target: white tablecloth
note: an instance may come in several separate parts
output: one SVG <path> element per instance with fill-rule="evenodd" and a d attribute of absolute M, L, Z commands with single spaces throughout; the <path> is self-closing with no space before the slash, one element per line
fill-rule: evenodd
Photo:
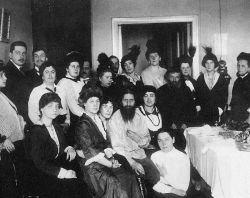
<path fill-rule="evenodd" d="M 187 141 L 187 151 L 190 157 L 193 164 L 197 169 L 206 182 L 211 186 L 212 196 L 215 198 L 250 198 L 250 152 L 243 152 L 238 150 L 233 139 L 225 139 L 218 135 L 218 131 L 223 131 L 219 128 L 213 128 L 208 130 L 208 134 L 204 128 L 198 127 L 194 127 L 186 129 L 185 134 Z"/>

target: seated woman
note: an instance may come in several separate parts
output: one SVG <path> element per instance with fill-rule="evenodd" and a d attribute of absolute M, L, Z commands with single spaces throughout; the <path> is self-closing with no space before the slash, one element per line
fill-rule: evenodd
<path fill-rule="evenodd" d="M 99 108 L 102 95 L 100 88 L 86 84 L 81 91 L 79 99 L 80 105 L 84 108 L 85 112 L 78 121 L 75 132 L 77 145 L 82 150 L 85 157 L 79 160 L 80 167 L 83 174 L 85 182 L 87 183 L 92 192 L 93 197 L 111 198 L 137 198 L 141 196 L 135 176 L 125 158 L 117 154 L 115 154 L 109 143 L 106 132 L 98 115 Z"/>
<path fill-rule="evenodd" d="M 25 164 L 26 162 L 24 158 L 25 154 L 23 144 L 24 134 L 24 130 L 25 122 L 22 116 L 18 114 L 16 105 L 2 92 L 2 88 L 6 87 L 7 78 L 5 74 L 5 66 L 0 65 L 0 105 L 1 109 L 0 114 L 0 187 L 0 197 L 5 198 L 15 198 L 23 192 L 21 192 L 24 179 L 25 171 Z M 18 183 L 15 182 L 18 181 Z"/>
<path fill-rule="evenodd" d="M 42 188 L 42 196 L 46 197 L 61 197 L 67 198 L 72 197 L 81 197 L 80 188 L 78 181 L 76 179 L 76 173 L 73 169 L 74 166 L 73 161 L 76 156 L 76 153 L 73 147 L 67 145 L 62 128 L 52 123 L 55 118 L 59 115 L 59 110 L 61 106 L 61 101 L 59 96 L 55 93 L 49 92 L 42 96 L 39 102 L 39 110 L 41 113 L 40 125 L 36 125 L 32 126 L 31 130 L 29 146 L 30 146 L 30 156 L 36 168 L 37 168 L 40 181 Z"/>
<path fill-rule="evenodd" d="M 154 163 L 158 169 L 161 176 L 160 183 L 157 187 L 159 188 L 154 188 L 155 192 L 155 198 L 179 198 L 184 197 L 189 186 L 190 178 L 190 161 L 187 155 L 181 152 L 174 148 L 173 144 L 175 140 L 172 133 L 166 130 L 162 129 L 159 133 L 157 139 L 159 146 L 161 150 L 156 152 L 152 154 L 151 158 Z M 168 186 L 168 188 L 165 187 Z"/>
<path fill-rule="evenodd" d="M 113 113 L 114 107 L 112 99 L 107 97 L 104 97 L 102 100 L 100 105 L 99 116 L 103 124 L 103 127 L 106 132 L 107 129 L 107 125 L 108 121 L 111 117 Z"/>
<path fill-rule="evenodd" d="M 149 143 L 155 147 L 158 147 L 157 142 L 157 134 L 158 130 L 162 128 L 162 120 L 161 115 L 157 107 L 156 106 L 156 88 L 153 86 L 149 85 L 145 85 L 142 89 L 141 96 L 142 94 L 142 100 L 143 104 L 140 106 L 139 106 L 137 110 L 140 115 L 144 117 L 151 137 L 151 142 Z"/>
<path fill-rule="evenodd" d="M 123 56 L 121 62 L 121 66 L 123 70 L 123 73 L 120 75 L 123 75 L 127 77 L 130 82 L 134 85 L 138 85 L 139 86 L 143 85 L 141 77 L 135 71 L 136 62 L 137 58 L 140 53 L 140 47 L 139 47 L 135 45 L 130 48 L 131 51 L 127 54 L 128 55 Z"/>

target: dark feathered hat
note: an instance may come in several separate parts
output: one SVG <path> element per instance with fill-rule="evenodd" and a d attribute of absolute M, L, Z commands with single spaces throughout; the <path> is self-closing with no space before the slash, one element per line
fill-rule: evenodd
<path fill-rule="evenodd" d="M 134 64 L 135 67 L 136 63 L 138 57 L 140 53 L 140 47 L 137 45 L 133 45 L 130 49 L 129 47 L 130 52 L 126 55 L 122 57 L 121 62 L 122 69 L 124 70 L 124 65 L 126 61 L 131 60 Z"/>
<path fill-rule="evenodd" d="M 212 48 L 210 47 L 203 47 L 203 48 L 206 53 L 206 54 L 203 58 L 202 62 L 202 66 L 205 67 L 205 64 L 207 60 L 212 60 L 214 63 L 216 68 L 217 66 L 218 68 L 219 64 L 217 58 L 212 52 Z"/>
<path fill-rule="evenodd" d="M 161 55 L 160 49 L 159 47 L 156 40 L 152 39 L 150 40 L 148 40 L 146 44 L 147 50 L 145 54 L 147 60 L 149 60 L 149 55 L 152 53 L 158 53 L 160 57 Z"/>

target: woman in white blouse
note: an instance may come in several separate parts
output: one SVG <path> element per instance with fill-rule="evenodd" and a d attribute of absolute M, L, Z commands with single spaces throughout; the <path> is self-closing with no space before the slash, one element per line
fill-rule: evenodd
<path fill-rule="evenodd" d="M 29 98 L 28 105 L 28 114 L 30 119 L 33 124 L 40 124 L 40 118 L 41 114 L 39 110 L 39 101 L 42 95 L 46 93 L 53 92 L 57 93 L 60 96 L 61 100 L 62 107 L 59 112 L 60 116 L 60 121 L 58 118 L 58 124 L 68 124 L 70 123 L 70 119 L 69 112 L 66 106 L 65 96 L 64 95 L 64 91 L 59 87 L 55 85 L 56 75 L 56 70 L 53 63 L 48 62 L 44 62 L 41 66 L 39 71 L 41 75 L 43 80 L 43 84 L 34 88 L 31 93 Z"/>
<path fill-rule="evenodd" d="M 66 73 L 65 77 L 61 79 L 58 83 L 58 87 L 59 87 L 64 90 L 66 103 L 71 113 L 76 116 L 79 117 L 83 114 L 83 110 L 79 105 L 78 100 L 79 94 L 84 84 L 85 83 L 81 82 L 79 77 L 80 73 L 80 69 L 84 60 L 81 57 L 80 53 L 76 52 L 72 52 L 68 54 L 67 55 L 65 61 Z"/>

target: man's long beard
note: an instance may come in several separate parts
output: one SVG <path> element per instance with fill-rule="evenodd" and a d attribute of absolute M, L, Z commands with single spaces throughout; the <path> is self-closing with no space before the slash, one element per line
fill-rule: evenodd
<path fill-rule="evenodd" d="M 123 105 L 120 109 L 121 115 L 125 123 L 126 123 L 133 120 L 134 116 L 135 116 L 135 111 L 137 109 L 133 106 L 127 106 L 123 107 Z"/>

